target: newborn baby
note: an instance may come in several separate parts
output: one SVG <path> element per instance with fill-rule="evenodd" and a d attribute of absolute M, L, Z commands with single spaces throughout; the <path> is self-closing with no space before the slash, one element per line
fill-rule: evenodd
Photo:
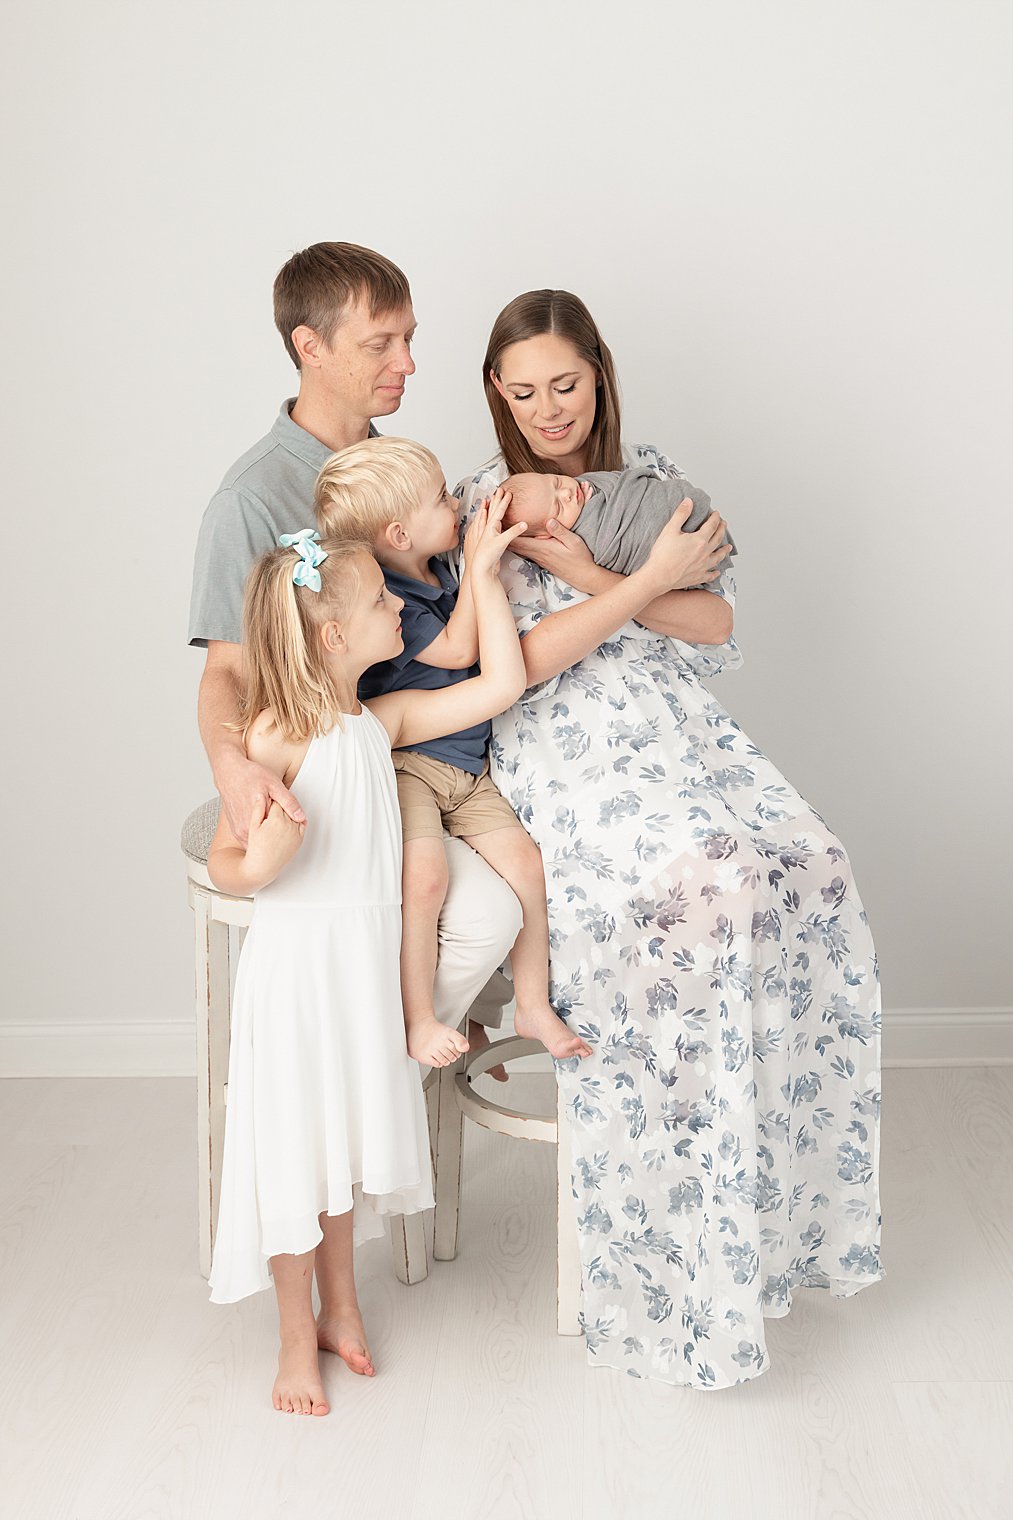
<path fill-rule="evenodd" d="M 645 564 L 656 538 L 685 498 L 692 499 L 693 508 L 681 531 L 694 532 L 711 514 L 710 497 L 683 478 L 659 477 L 652 469 L 641 467 L 618 471 L 591 472 L 577 479 L 552 473 L 519 473 L 507 477 L 502 486 L 512 494 L 504 520 L 504 527 L 526 521 L 528 537 L 550 537 L 545 524 L 553 517 L 587 543 L 596 565 L 627 575 Z M 733 543 L 727 535 L 721 542 Z"/>

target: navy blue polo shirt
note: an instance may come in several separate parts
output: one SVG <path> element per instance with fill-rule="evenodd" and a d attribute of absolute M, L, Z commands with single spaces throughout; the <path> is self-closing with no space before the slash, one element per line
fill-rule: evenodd
<path fill-rule="evenodd" d="M 432 586 L 382 567 L 387 588 L 404 601 L 401 618 L 404 648 L 401 654 L 366 670 L 359 683 L 359 697 L 364 700 L 394 691 L 407 689 L 438 690 L 469 679 L 479 673 L 478 664 L 466 669 L 448 670 L 416 661 L 415 656 L 430 645 L 445 629 L 456 604 L 458 586 L 453 574 L 443 561 L 435 558 L 429 561 L 429 568 L 438 576 L 439 586 Z M 429 755 L 475 775 L 481 774 L 485 767 L 492 723 L 486 721 L 455 733 L 405 748 Z"/>

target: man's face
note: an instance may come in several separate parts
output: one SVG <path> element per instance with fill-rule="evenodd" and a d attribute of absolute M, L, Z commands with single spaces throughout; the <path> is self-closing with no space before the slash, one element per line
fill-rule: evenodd
<path fill-rule="evenodd" d="M 322 342 L 318 350 L 321 376 L 334 403 L 349 415 L 364 419 L 389 415 L 398 409 L 403 395 L 406 378 L 416 371 L 410 350 L 417 322 L 411 306 L 372 317 L 364 304 L 357 302 L 347 309 L 329 343 Z"/>

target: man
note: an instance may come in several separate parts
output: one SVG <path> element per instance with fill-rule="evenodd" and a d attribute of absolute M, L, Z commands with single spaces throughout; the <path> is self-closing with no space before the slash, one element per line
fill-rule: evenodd
<path fill-rule="evenodd" d="M 291 256 L 274 282 L 274 319 L 299 375 L 299 396 L 285 402 L 269 434 L 233 464 L 207 508 L 197 540 L 189 632 L 189 644 L 207 649 L 198 702 L 198 722 L 216 786 L 236 837 L 245 840 L 252 816 L 263 817 L 274 800 L 298 823 L 305 818 L 296 796 L 273 775 L 247 758 L 240 732 L 228 726 L 238 718 L 242 670 L 242 604 L 244 584 L 253 562 L 285 533 L 296 532 L 313 523 L 313 486 L 329 455 L 376 432 L 371 419 L 395 413 L 415 367 L 410 351 L 416 325 L 408 282 L 399 268 L 377 253 L 350 243 L 320 243 Z M 508 952 L 521 926 L 520 905 L 506 884 L 462 841 L 447 839 L 450 890 L 440 920 L 440 953 L 436 987 L 436 1011 L 455 1024 Z M 473 1012 L 468 1034 L 474 1051 L 489 1043 L 483 1025 L 499 1025 L 506 983 L 496 980 Z"/>

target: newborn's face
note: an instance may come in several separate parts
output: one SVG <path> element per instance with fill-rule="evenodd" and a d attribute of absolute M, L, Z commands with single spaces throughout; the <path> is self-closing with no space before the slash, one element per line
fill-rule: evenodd
<path fill-rule="evenodd" d="M 527 522 L 527 536 L 545 538 L 550 536 L 546 529 L 547 522 L 554 518 L 567 528 L 573 527 L 591 493 L 589 484 L 564 475 L 548 473 L 521 473 L 510 476 L 503 485 L 512 492 L 512 500 L 505 517 L 508 526 L 520 521 Z"/>

